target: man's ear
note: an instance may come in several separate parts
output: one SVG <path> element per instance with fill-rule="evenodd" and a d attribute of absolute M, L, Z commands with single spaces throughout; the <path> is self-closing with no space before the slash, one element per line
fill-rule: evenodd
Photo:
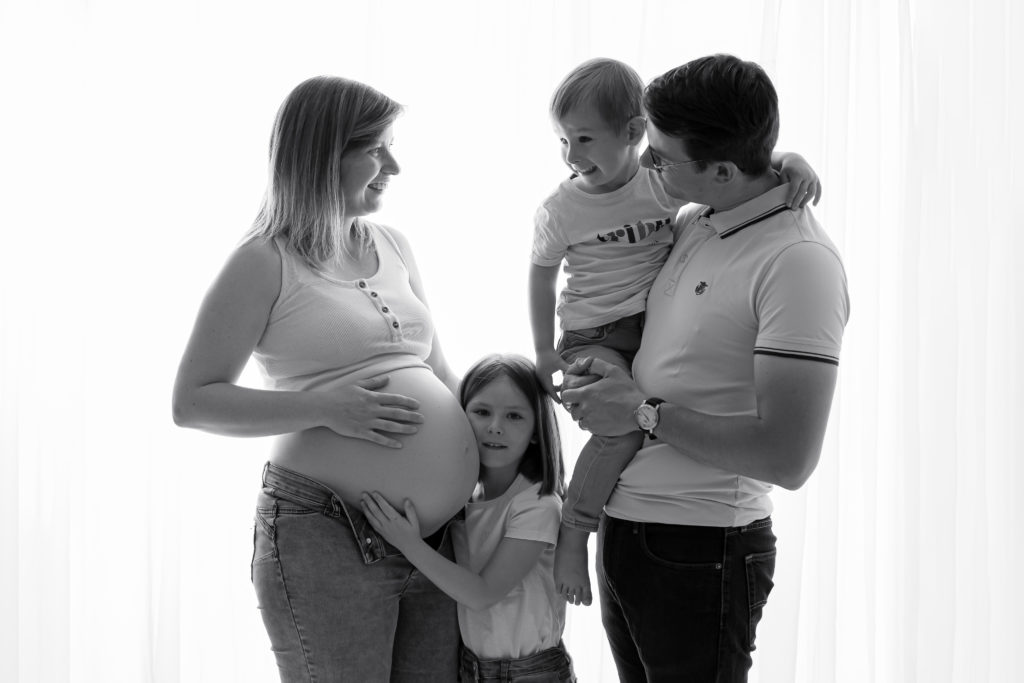
<path fill-rule="evenodd" d="M 634 116 L 627 122 L 626 126 L 627 140 L 629 145 L 635 145 L 641 142 L 646 131 L 646 119 L 641 116 Z"/>
<path fill-rule="evenodd" d="M 719 162 L 713 162 L 714 170 L 714 179 L 716 183 L 725 184 L 732 182 L 734 178 L 738 177 L 741 173 L 738 167 L 732 161 L 723 161 Z"/>

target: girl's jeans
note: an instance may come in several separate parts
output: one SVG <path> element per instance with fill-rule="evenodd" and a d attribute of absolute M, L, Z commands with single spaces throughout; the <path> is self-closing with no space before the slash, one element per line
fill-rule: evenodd
<path fill-rule="evenodd" d="M 462 647 L 460 676 L 459 683 L 575 683 L 576 679 L 573 671 L 572 662 L 562 642 L 557 646 L 526 657 L 506 660 L 482 660 L 466 647 Z"/>
<path fill-rule="evenodd" d="M 347 506 L 327 487 L 301 474 L 267 463 L 257 504 L 251 578 L 283 683 L 320 682 L 384 683 L 390 681 L 433 683 L 457 680 L 459 636 L 455 603 L 424 577 L 392 546 L 375 534 L 359 511 Z M 453 558 L 451 541 L 446 528 L 427 540 L 449 559 Z"/>

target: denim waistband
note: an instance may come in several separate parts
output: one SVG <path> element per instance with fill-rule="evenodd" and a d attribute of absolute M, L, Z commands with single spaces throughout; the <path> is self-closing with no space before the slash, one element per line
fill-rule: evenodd
<path fill-rule="evenodd" d="M 389 557 L 401 556 L 401 552 L 377 533 L 358 509 L 351 509 L 337 494 L 320 482 L 292 470 L 267 462 L 263 471 L 263 489 L 266 494 L 301 505 L 311 510 L 315 510 L 328 517 L 346 521 L 351 529 L 365 564 L 371 564 Z M 448 524 L 443 527 L 425 540 L 436 549 L 441 545 L 447 532 Z"/>
<path fill-rule="evenodd" d="M 492 679 L 503 681 L 509 680 L 512 675 L 522 675 L 539 671 L 556 670 L 558 666 L 569 660 L 569 655 L 562 641 L 555 647 L 546 649 L 529 656 L 513 659 L 481 660 L 468 648 L 462 645 L 461 650 L 462 667 L 472 672 L 475 680 Z"/>
<path fill-rule="evenodd" d="M 667 530 L 674 530 L 696 535 L 702 534 L 719 537 L 723 532 L 727 535 L 741 533 L 748 533 L 763 529 L 772 527 L 772 520 L 770 516 L 763 518 L 742 526 L 725 527 L 669 524 L 650 522 L 640 522 L 625 520 L 606 515 L 605 518 L 608 525 L 621 525 L 638 529 L 645 527 L 650 528 L 661 528 Z"/>

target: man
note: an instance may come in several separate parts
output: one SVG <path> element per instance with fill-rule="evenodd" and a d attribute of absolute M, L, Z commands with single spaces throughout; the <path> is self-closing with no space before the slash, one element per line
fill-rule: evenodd
<path fill-rule="evenodd" d="M 769 493 L 773 485 L 795 490 L 807 481 L 818 461 L 835 386 L 840 345 L 849 310 L 845 273 L 836 249 L 808 209 L 788 209 L 789 188 L 769 165 L 778 130 L 777 95 L 761 67 L 724 54 L 694 60 L 655 79 L 645 91 L 648 144 L 642 163 L 659 171 L 667 192 L 691 200 L 676 219 L 677 243 L 649 293 L 643 341 L 633 365 L 634 377 L 598 359 L 577 361 L 567 374 L 562 398 L 582 427 L 598 434 L 619 435 L 639 428 L 647 433 L 646 443 L 621 476 L 606 507 L 599 534 L 598 569 L 603 621 L 622 682 L 721 682 L 746 681 L 756 628 L 773 582 L 775 547 Z"/>

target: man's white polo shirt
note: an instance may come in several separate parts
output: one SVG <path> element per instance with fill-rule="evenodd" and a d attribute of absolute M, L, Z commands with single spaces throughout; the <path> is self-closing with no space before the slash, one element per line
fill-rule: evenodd
<path fill-rule="evenodd" d="M 649 292 L 643 342 L 633 364 L 634 379 L 644 393 L 703 413 L 724 416 L 755 415 L 754 355 L 760 353 L 838 364 L 842 334 L 850 312 L 845 273 L 838 251 L 808 209 L 791 210 L 786 207 L 787 185 L 782 185 L 727 211 L 713 212 L 705 206 L 684 206 L 676 220 L 681 235 Z M 662 441 L 648 441 L 624 471 L 605 508 L 608 515 L 625 520 L 706 526 L 741 526 L 771 514 L 770 484 L 701 464 Z"/>

